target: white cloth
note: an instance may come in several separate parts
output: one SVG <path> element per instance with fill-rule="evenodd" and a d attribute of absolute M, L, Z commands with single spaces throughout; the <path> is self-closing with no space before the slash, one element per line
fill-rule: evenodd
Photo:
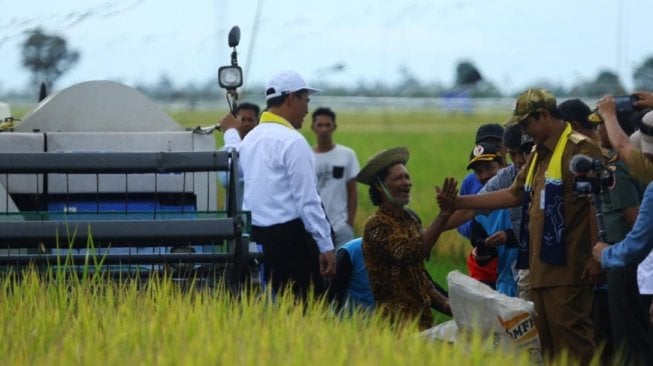
<path fill-rule="evenodd" d="M 225 143 L 222 149 L 228 151 L 234 149 L 238 150 L 242 141 L 241 140 L 239 133 L 236 128 L 231 128 L 224 132 L 224 141 Z"/>
<path fill-rule="evenodd" d="M 321 253 L 334 249 L 331 235 L 331 228 L 327 220 L 317 191 L 313 151 L 305 139 L 298 131 L 277 123 L 266 123 L 263 119 L 260 124 L 247 134 L 240 145 L 240 163 L 244 178 L 244 191 L 243 209 L 251 211 L 253 225 L 265 227 L 301 218 L 305 228 L 316 241 Z"/>
<path fill-rule="evenodd" d="M 333 227 L 334 231 L 338 231 L 347 225 L 348 211 L 348 199 L 347 184 L 350 180 L 354 179 L 359 172 L 360 168 L 356 154 L 351 148 L 337 144 L 334 148 L 327 152 L 319 153 L 315 152 L 315 170 L 317 178 L 317 183 L 318 191 L 324 205 L 328 219 Z"/>
<path fill-rule="evenodd" d="M 653 295 L 653 251 L 651 251 L 647 257 L 638 265 L 637 272 L 637 278 L 640 294 L 645 295 Z"/>
<path fill-rule="evenodd" d="M 240 146 L 241 140 L 240 136 L 238 132 L 235 128 L 231 128 L 224 132 L 224 140 L 225 144 L 219 151 L 230 151 L 234 150 L 238 151 Z M 239 163 L 237 175 L 238 183 L 238 191 L 239 193 L 236 198 L 236 203 L 238 207 L 242 207 L 243 198 L 244 192 L 244 182 Z M 223 187 L 227 188 L 228 183 L 228 176 L 227 172 L 223 171 L 218 171 L 218 177 Z M 226 210 L 227 204 L 225 200 L 224 204 Z"/>

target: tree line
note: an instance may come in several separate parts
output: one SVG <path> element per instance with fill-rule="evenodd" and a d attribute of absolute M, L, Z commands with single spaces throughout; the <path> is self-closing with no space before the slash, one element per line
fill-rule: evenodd
<path fill-rule="evenodd" d="M 506 96 L 495 84 L 485 78 L 477 66 L 472 61 L 464 60 L 458 63 L 455 72 L 455 80 L 453 85 L 445 85 L 435 82 L 424 82 L 412 73 L 405 65 L 399 69 L 400 81 L 393 85 L 377 82 L 368 83 L 360 82 L 356 85 L 346 87 L 327 84 L 317 85 L 328 95 L 338 96 L 437 97 L 449 96 L 472 97 L 502 97 Z M 25 41 L 21 44 L 22 66 L 31 73 L 30 81 L 36 91 L 39 84 L 45 83 L 51 90 L 61 77 L 78 63 L 81 57 L 80 52 L 69 48 L 66 39 L 56 34 L 50 34 L 39 28 L 27 31 Z M 190 83 L 183 86 L 176 85 L 168 75 L 162 74 L 157 82 L 149 84 L 142 84 L 134 86 L 145 94 L 154 99 L 170 101 L 179 100 L 209 100 L 222 96 L 223 91 L 218 89 L 215 79 L 201 84 Z M 542 81 L 538 86 L 549 89 L 557 96 L 572 96 L 599 97 L 608 93 L 619 95 L 627 93 L 618 75 L 611 70 L 601 70 L 593 80 L 583 81 L 569 88 Z M 633 77 L 635 89 L 653 90 L 653 56 L 647 58 L 634 68 Z M 262 85 L 250 86 L 251 91 L 263 89 Z"/>

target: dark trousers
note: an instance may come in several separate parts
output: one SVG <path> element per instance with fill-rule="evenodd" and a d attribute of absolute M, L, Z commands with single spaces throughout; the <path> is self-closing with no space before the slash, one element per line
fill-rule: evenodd
<path fill-rule="evenodd" d="M 593 335 L 595 344 L 599 347 L 602 347 L 602 351 L 600 359 L 604 362 L 602 363 L 607 365 L 613 354 L 613 342 L 611 322 L 608 320 L 611 319 L 608 298 L 608 290 L 605 288 L 594 288 L 593 293 L 592 318 L 593 322 Z"/>
<path fill-rule="evenodd" d="M 593 329 L 591 313 L 592 309 L 593 291 L 591 286 L 557 286 L 545 288 L 531 288 L 531 294 L 537 315 L 535 319 L 543 352 L 546 357 L 554 357 L 560 355 L 565 349 L 574 358 L 584 365 L 589 363 L 593 355 L 595 347 L 593 339 Z"/>
<path fill-rule="evenodd" d="M 315 295 L 320 296 L 324 291 L 324 286 L 319 269 L 319 249 L 314 239 L 305 229 L 301 219 L 296 219 L 291 221 L 266 227 L 252 226 L 252 239 L 263 247 L 264 275 L 265 281 L 271 286 L 274 294 L 284 290 L 289 286 L 295 296 L 305 299 L 310 288 L 313 288 Z"/>
<path fill-rule="evenodd" d="M 610 310 L 610 316 L 614 345 L 615 364 L 640 365 L 653 365 L 653 328 L 650 323 L 648 314 L 651 301 L 651 296 L 640 295 L 637 283 L 636 264 L 622 268 L 608 270 L 608 299 Z"/>

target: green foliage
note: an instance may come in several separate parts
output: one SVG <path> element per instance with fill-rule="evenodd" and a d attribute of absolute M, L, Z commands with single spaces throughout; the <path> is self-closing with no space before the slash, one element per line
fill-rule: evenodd
<path fill-rule="evenodd" d="M 617 74 L 608 70 L 601 70 L 594 81 L 586 82 L 582 83 L 573 90 L 574 95 L 578 95 L 592 97 L 600 97 L 606 94 L 621 95 L 625 94 L 625 90 Z"/>
<path fill-rule="evenodd" d="M 636 90 L 653 90 L 653 57 L 649 57 L 643 61 L 642 64 L 636 67 L 633 75 L 635 87 Z"/>
<path fill-rule="evenodd" d="M 483 79 L 478 69 L 474 66 L 472 62 L 468 61 L 462 61 L 458 63 L 456 69 L 456 73 L 455 86 L 457 87 L 475 84 Z"/>
<path fill-rule="evenodd" d="M 22 65 L 32 73 L 32 81 L 35 85 L 43 81 L 52 87 L 58 78 L 75 65 L 79 59 L 79 52 L 68 49 L 66 40 L 59 36 L 46 34 L 41 29 L 37 28 L 27 32 L 27 37 L 25 41 L 22 45 Z"/>

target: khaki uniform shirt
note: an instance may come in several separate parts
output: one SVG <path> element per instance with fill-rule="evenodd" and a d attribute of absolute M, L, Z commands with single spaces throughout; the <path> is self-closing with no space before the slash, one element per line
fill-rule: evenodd
<path fill-rule="evenodd" d="M 588 138 L 578 133 L 572 133 L 569 137 L 562 156 L 562 167 L 564 211 L 564 219 L 565 223 L 563 236 L 565 243 L 566 265 L 560 266 L 546 264 L 540 260 L 540 253 L 545 216 L 544 204 L 541 200 L 545 184 L 545 173 L 549 165 L 554 149 L 564 129 L 564 125 L 543 143 L 536 146 L 538 156 L 530 193 L 524 192 L 526 176 L 534 154 L 530 154 L 527 163 L 517 176 L 510 189 L 515 194 L 531 194 L 529 210 L 529 254 L 530 284 L 531 288 L 577 285 L 591 285 L 589 278 L 581 279 L 586 263 L 591 257 L 591 250 L 598 236 L 595 215 L 590 198 L 586 197 L 579 197 L 574 190 L 574 176 L 569 170 L 569 163 L 572 157 L 577 154 L 583 154 L 596 159 L 602 159 L 601 150 Z"/>
<path fill-rule="evenodd" d="M 645 156 L 643 154 L 641 150 L 637 148 L 632 148 L 630 153 L 629 160 L 629 166 L 630 175 L 634 177 L 644 183 L 647 184 L 653 180 L 653 161 Z"/>

